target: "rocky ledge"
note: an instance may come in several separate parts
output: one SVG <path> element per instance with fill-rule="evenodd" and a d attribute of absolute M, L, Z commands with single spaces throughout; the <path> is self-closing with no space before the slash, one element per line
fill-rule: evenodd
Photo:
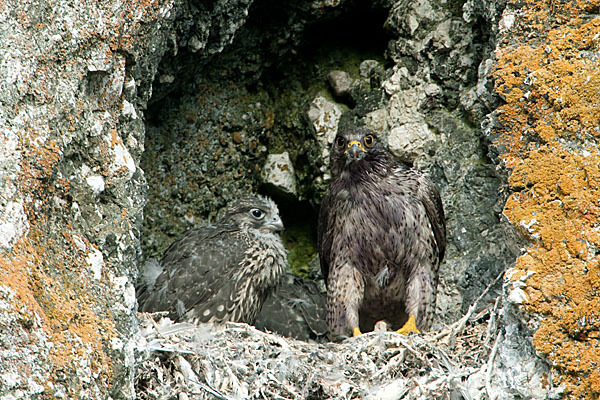
<path fill-rule="evenodd" d="M 598 140 L 598 62 L 600 28 L 599 1 L 463 1 L 319 1 L 222 0 L 211 2 L 168 0 L 123 2 L 7 1 L 0 4 L 0 322 L 0 397 L 8 399 L 39 398 L 242 398 L 386 398 L 384 393 L 406 398 L 561 398 L 594 399 L 600 394 L 598 219 L 599 155 Z M 361 123 L 383 132 L 394 154 L 429 174 L 440 188 L 447 216 L 449 249 L 442 270 L 433 332 L 406 338 L 386 333 L 371 333 L 342 344 L 305 343 L 261 332 L 249 326 L 191 327 L 137 315 L 134 286 L 141 264 L 159 255 L 173 238 L 194 224 L 212 220 L 229 200 L 254 191 L 269 194 L 279 202 L 287 229 L 285 239 L 293 272 L 314 278 L 314 226 L 319 202 L 328 179 L 327 148 L 339 126 Z"/>

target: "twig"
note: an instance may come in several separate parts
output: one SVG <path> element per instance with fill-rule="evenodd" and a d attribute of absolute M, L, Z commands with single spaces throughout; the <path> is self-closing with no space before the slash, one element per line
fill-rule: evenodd
<path fill-rule="evenodd" d="M 438 352 L 438 356 L 441 360 L 442 361 L 442 365 L 444 365 L 450 374 L 454 374 L 454 366 L 447 355 L 446 354 L 442 349 L 438 348 L 436 348 L 437 352 Z"/>
<path fill-rule="evenodd" d="M 310 374 L 306 380 L 306 384 L 304 386 L 302 390 L 302 397 L 300 398 L 306 398 L 308 397 L 308 393 L 313 382 L 315 378 L 315 372 L 311 372 Z"/>
<path fill-rule="evenodd" d="M 500 300 L 500 297 L 498 297 L 495 302 L 494 306 L 493 311 L 490 315 L 490 320 L 488 321 L 488 325 L 486 331 L 486 336 L 484 342 L 484 346 L 488 347 L 491 339 L 492 337 L 492 333 L 496 330 L 497 326 L 497 311 Z"/>
<path fill-rule="evenodd" d="M 297 398 L 295 397 L 292 399 L 285 397 L 282 396 L 272 391 L 267 387 L 268 388 L 264 388 L 264 392 L 262 387 L 260 391 L 264 398 L 265 395 L 265 392 L 274 398 L 282 400 L 293 400 Z"/>
<path fill-rule="evenodd" d="M 257 329 L 253 326 L 242 323 L 227 322 L 226 324 L 227 328 L 236 331 L 244 331 L 246 332 L 251 331 L 256 334 L 265 337 L 271 341 L 276 343 L 280 345 L 284 350 L 289 350 L 289 344 L 285 340 L 285 339 L 281 337 L 274 333 L 267 333 Z"/>
<path fill-rule="evenodd" d="M 168 339 L 160 332 L 158 324 L 152 316 L 156 314 L 161 315 L 161 319 L 164 316 L 168 314 L 168 312 L 162 312 L 158 311 L 160 312 L 149 314 L 150 313 L 145 313 L 145 314 L 147 318 L 151 323 L 154 328 L 155 333 L 156 331 L 157 336 L 162 338 L 164 339 Z"/>
<path fill-rule="evenodd" d="M 225 395 L 213 388 L 209 386 L 196 381 L 195 383 L 198 387 L 212 395 L 217 398 L 221 400 L 236 400 L 235 398 L 231 397 Z M 199 395 L 203 393 L 199 391 L 192 391 L 189 393 Z"/>
<path fill-rule="evenodd" d="M 417 379 L 413 377 L 411 380 L 413 381 L 417 389 L 418 388 L 419 390 L 419 395 L 423 395 L 427 393 L 426 392 Z"/>
<path fill-rule="evenodd" d="M 399 353 L 389 359 L 387 363 L 373 375 L 372 379 L 375 380 L 380 378 L 380 377 L 389 375 L 391 370 L 398 367 L 398 365 L 404 362 L 405 358 L 405 352 L 401 350 Z M 406 350 L 408 349 L 403 349 Z"/>
<path fill-rule="evenodd" d="M 491 379 L 492 381 L 493 364 L 502 336 L 502 331 L 500 331 L 497 336 L 495 341 L 487 363 L 486 380 L 486 391 L 490 400 L 495 399 L 495 396 L 492 396 Z"/>
<path fill-rule="evenodd" d="M 475 310 L 478 304 L 489 291 L 500 279 L 504 274 L 505 271 L 502 271 L 486 288 L 469 308 L 467 314 L 461 319 L 459 324 L 456 329 L 455 333 L 457 336 L 461 334 L 464 329 L 466 323 Z"/>
<path fill-rule="evenodd" d="M 206 384 L 201 382 L 197 379 L 195 377 L 189 376 L 186 378 L 195 385 L 205 391 L 212 395 L 221 400 L 234 400 L 234 398 L 228 396 L 222 393 L 207 383 Z M 194 391 L 193 394 L 200 394 L 202 393 L 198 392 Z"/>
<path fill-rule="evenodd" d="M 504 274 L 505 271 L 502 271 L 486 288 L 474 302 L 469 308 L 466 314 L 447 329 L 444 330 L 436 335 L 434 339 L 438 340 L 452 333 L 456 336 L 459 336 L 463 331 L 465 327 L 467 322 L 476 309 L 478 304 L 489 291 L 495 284 Z"/>

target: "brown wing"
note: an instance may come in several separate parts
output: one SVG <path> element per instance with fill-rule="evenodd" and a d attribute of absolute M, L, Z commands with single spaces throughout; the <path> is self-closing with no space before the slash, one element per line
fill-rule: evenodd
<path fill-rule="evenodd" d="M 331 189 L 329 186 L 322 200 L 319 213 L 318 230 L 318 247 L 320 264 L 325 283 L 327 283 L 329 272 L 329 267 L 331 259 L 332 236 L 331 233 L 327 231 L 327 227 L 332 225 L 329 223 L 331 202 Z"/>
<path fill-rule="evenodd" d="M 445 254 L 446 242 L 446 224 L 444 211 L 440 194 L 437 188 L 428 177 L 424 175 L 420 175 L 417 195 L 423 204 L 430 222 L 438 248 L 439 259 L 440 263 Z"/>
<path fill-rule="evenodd" d="M 245 243 L 234 237 L 236 233 L 231 229 L 212 226 L 203 226 L 189 231 L 179 240 L 173 243 L 165 252 L 160 262 L 163 272 L 159 275 L 153 288 L 138 298 L 140 311 L 150 312 L 155 311 L 170 311 L 172 317 L 179 320 L 186 312 L 195 307 L 209 308 L 222 304 L 226 312 L 233 286 L 232 275 L 244 257 Z M 213 311 L 210 316 L 216 315 Z"/>

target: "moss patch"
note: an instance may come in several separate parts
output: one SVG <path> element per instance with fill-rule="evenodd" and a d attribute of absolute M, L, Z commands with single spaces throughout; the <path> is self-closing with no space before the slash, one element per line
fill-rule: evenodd
<path fill-rule="evenodd" d="M 289 266 L 293 272 L 302 276 L 307 277 L 310 275 L 309 264 L 317 255 L 316 238 L 316 215 L 307 208 L 298 207 L 292 212 L 282 208 L 282 216 L 286 228 L 281 236 L 285 246 L 288 250 L 288 262 Z"/>

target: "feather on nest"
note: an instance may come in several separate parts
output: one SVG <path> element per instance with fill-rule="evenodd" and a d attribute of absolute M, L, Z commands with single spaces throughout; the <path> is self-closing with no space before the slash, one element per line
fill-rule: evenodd
<path fill-rule="evenodd" d="M 476 302 L 463 318 L 445 329 L 417 335 L 405 336 L 390 332 L 373 332 L 364 334 L 341 343 L 309 343 L 260 331 L 249 325 L 237 323 L 194 325 L 172 322 L 159 313 L 150 314 L 140 313 L 140 337 L 138 349 L 143 353 L 136 379 L 136 387 L 139 399 L 347 399 L 476 399 L 491 394 L 490 381 L 497 344 L 503 332 L 498 326 L 498 301 L 475 315 Z"/>

